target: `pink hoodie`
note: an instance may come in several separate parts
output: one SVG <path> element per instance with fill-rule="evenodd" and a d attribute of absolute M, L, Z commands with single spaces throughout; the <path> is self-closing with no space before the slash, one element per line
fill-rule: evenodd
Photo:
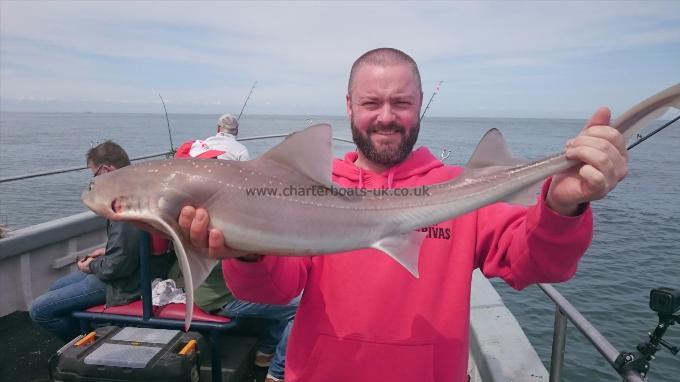
<path fill-rule="evenodd" d="M 285 373 L 286 382 L 309 381 L 368 381 L 466 381 L 468 350 L 469 304 L 472 271 L 479 267 L 487 277 L 499 276 L 515 288 L 522 289 L 531 283 L 565 281 L 574 275 L 578 261 L 589 245 L 592 235 L 592 214 L 590 208 L 577 217 L 561 217 L 542 202 L 528 209 L 499 202 L 437 225 L 422 228 L 428 235 L 421 247 L 419 264 L 420 278 L 415 278 L 394 260 L 374 249 L 364 249 L 331 256 L 299 257 L 264 256 L 259 262 L 249 263 L 232 259 L 223 261 L 223 271 L 229 287 L 237 298 L 264 303 L 285 304 L 305 289 L 289 340 Z M 334 182 L 345 187 L 381 188 L 406 187 L 434 184 L 449 180 L 463 172 L 461 167 L 445 166 L 425 148 L 419 148 L 405 161 L 382 174 L 371 173 L 355 167 L 357 152 L 347 153 L 344 160 L 336 159 L 333 165 Z M 543 201 L 549 181 L 543 187 Z"/>

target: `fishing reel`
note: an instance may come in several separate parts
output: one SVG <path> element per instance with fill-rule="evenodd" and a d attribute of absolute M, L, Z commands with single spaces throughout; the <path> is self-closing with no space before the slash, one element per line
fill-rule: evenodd
<path fill-rule="evenodd" d="M 655 288 L 650 291 L 649 307 L 658 314 L 659 321 L 653 332 L 649 333 L 649 340 L 637 345 L 637 351 L 633 352 L 621 352 L 615 361 L 614 366 L 617 371 L 622 374 L 630 370 L 634 370 L 644 377 L 648 373 L 650 366 L 649 362 L 654 358 L 655 353 L 663 347 L 669 350 L 673 355 L 677 355 L 680 350 L 679 348 L 669 343 L 662 338 L 668 328 L 676 323 L 680 323 L 680 290 L 668 288 Z"/>

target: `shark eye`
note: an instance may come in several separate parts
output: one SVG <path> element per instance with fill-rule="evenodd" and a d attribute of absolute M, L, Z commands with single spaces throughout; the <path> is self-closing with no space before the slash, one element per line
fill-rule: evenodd
<path fill-rule="evenodd" d="M 111 210 L 116 213 L 119 213 L 123 211 L 123 200 L 120 198 L 115 198 L 111 203 Z"/>

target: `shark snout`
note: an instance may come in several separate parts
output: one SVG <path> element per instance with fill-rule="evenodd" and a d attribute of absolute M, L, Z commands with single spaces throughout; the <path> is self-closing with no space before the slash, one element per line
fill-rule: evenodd
<path fill-rule="evenodd" d="M 115 220 L 125 209 L 124 198 L 116 197 L 108 200 L 90 190 L 85 190 L 81 196 L 81 200 L 89 209 L 98 214 L 107 218 Z"/>

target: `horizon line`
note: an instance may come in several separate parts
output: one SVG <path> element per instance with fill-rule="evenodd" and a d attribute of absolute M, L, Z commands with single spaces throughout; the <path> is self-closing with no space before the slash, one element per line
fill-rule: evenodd
<path fill-rule="evenodd" d="M 4 110 L 0 109 L 0 115 L 4 113 L 29 114 L 110 114 L 133 115 L 164 115 L 164 113 L 148 112 L 130 112 L 108 111 L 40 111 Z M 532 119 L 555 120 L 584 120 L 588 118 L 563 117 L 528 117 L 490 116 L 426 116 L 425 119 L 503 119 Z M 322 117 L 347 118 L 346 114 L 289 114 L 283 113 L 261 114 L 254 113 L 252 114 L 244 114 L 242 118 L 247 116 L 270 117 L 280 116 L 287 117 Z M 168 112 L 168 116 L 173 115 L 219 115 L 224 114 L 219 112 L 211 113 L 172 112 Z"/>

